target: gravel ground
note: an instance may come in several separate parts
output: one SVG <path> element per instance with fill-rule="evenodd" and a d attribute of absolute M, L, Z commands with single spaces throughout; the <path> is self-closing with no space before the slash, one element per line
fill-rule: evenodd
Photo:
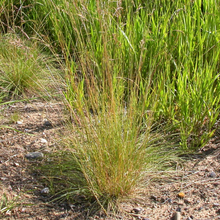
<path fill-rule="evenodd" d="M 164 172 L 150 173 L 144 187 L 137 189 L 131 199 L 123 201 L 119 204 L 119 210 L 118 214 L 111 214 L 107 217 L 101 212 L 92 216 L 87 215 L 90 210 L 82 205 L 73 205 L 65 203 L 61 204 L 51 203 L 48 202 L 48 186 L 39 181 L 30 171 L 29 167 L 35 163 L 28 157 L 28 153 L 37 152 L 45 158 L 48 152 L 53 152 L 58 148 L 60 136 L 57 134 L 64 130 L 63 107 L 61 103 L 51 102 L 52 103 L 34 101 L 29 103 L 16 103 L 5 106 L 1 106 L 1 111 L 0 124 L 4 126 L 0 131 L 0 209 L 3 211 L 6 207 L 9 210 L 0 215 L 0 219 L 28 219 L 32 220 L 49 219 L 127 219 L 157 220 L 177 219 L 196 220 L 220 219 L 220 133 L 218 128 L 214 138 L 197 154 L 192 156 L 183 163 L 177 165 L 176 170 Z M 14 128 L 10 129 L 6 126 Z"/>

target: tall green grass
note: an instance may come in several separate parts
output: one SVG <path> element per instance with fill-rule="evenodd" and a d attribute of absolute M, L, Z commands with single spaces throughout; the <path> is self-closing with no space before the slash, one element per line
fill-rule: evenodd
<path fill-rule="evenodd" d="M 31 3 L 31 9 L 21 7 L 20 12 L 26 20 L 22 25 L 23 31 L 28 35 L 35 34 L 41 43 L 47 45 L 49 50 L 55 55 L 64 75 L 60 84 L 64 85 L 63 94 L 73 121 L 71 142 L 70 146 L 72 150 L 74 158 L 81 168 L 90 190 L 98 200 L 102 197 L 117 197 L 131 192 L 143 177 L 144 170 L 160 158 L 158 151 L 166 152 L 167 157 L 172 150 L 176 150 L 176 144 L 171 149 L 166 141 L 166 131 L 170 134 L 179 134 L 178 139 L 169 138 L 169 142 L 178 142 L 180 150 L 187 152 L 196 150 L 205 145 L 214 133 L 214 124 L 219 116 L 220 87 L 219 80 L 219 42 L 220 38 L 219 29 L 219 6 L 215 0 L 205 1 L 192 1 L 188 0 L 174 1 L 143 1 L 139 0 L 131 1 L 88 1 L 84 0 L 70 1 L 40 0 L 36 3 Z M 161 123 L 159 127 L 164 130 L 163 135 L 151 127 L 155 124 Z M 164 139 L 160 145 L 160 138 Z"/>
<path fill-rule="evenodd" d="M 41 2 L 46 10 L 50 9 L 46 18 L 53 28 L 47 30 L 57 46 L 55 50 L 61 51 L 65 61 L 66 77 L 68 87 L 66 96 L 73 108 L 79 108 L 74 103 L 75 98 L 80 100 L 84 97 L 89 97 L 91 103 L 99 103 L 99 94 L 105 93 L 118 96 L 128 103 L 133 90 L 138 90 L 138 97 L 144 97 L 145 110 L 151 109 L 153 103 L 157 97 L 157 107 L 154 111 L 155 121 L 162 118 L 174 125 L 181 137 L 180 143 L 184 149 L 197 149 L 206 143 L 213 133 L 212 127 L 219 114 L 219 79 L 218 75 L 219 61 L 219 53 L 218 49 L 219 39 L 218 4 L 214 1 L 203 1 L 203 8 L 201 8 L 202 1 L 186 1 L 177 2 L 153 1 L 146 3 L 139 1 L 130 2 L 96 1 L 77 1 L 73 2 L 67 1 L 58 2 L 54 1 Z"/>

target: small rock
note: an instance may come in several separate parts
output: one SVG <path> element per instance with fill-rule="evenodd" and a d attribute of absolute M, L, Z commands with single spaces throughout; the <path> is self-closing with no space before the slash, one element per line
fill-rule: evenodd
<path fill-rule="evenodd" d="M 220 205 L 219 203 L 213 203 L 213 207 L 219 207 Z"/>
<path fill-rule="evenodd" d="M 157 200 L 157 196 L 153 195 L 149 198 L 156 201 Z"/>
<path fill-rule="evenodd" d="M 8 187 L 9 192 L 10 191 L 12 191 L 12 186 L 10 184 Z"/>
<path fill-rule="evenodd" d="M 217 177 L 216 176 L 216 173 L 213 171 L 209 173 L 208 177 L 213 178 Z"/>
<path fill-rule="evenodd" d="M 23 124 L 23 121 L 17 121 L 16 123 L 19 125 Z"/>
<path fill-rule="evenodd" d="M 131 210 L 137 214 L 138 214 L 143 210 L 140 208 L 133 208 L 135 209 Z"/>
<path fill-rule="evenodd" d="M 19 165 L 19 163 L 14 162 L 13 166 L 14 165 L 16 167 L 20 166 Z"/>
<path fill-rule="evenodd" d="M 44 126 L 52 126 L 52 123 L 50 121 L 46 120 L 44 122 Z"/>
<path fill-rule="evenodd" d="M 185 196 L 184 192 L 180 192 L 179 194 L 178 192 L 178 197 L 180 198 L 184 198 Z"/>
<path fill-rule="evenodd" d="M 193 202 L 189 199 L 184 199 L 184 203 L 187 204 L 191 204 Z"/>
<path fill-rule="evenodd" d="M 177 212 L 181 212 L 181 208 L 179 206 L 176 210 Z"/>
<path fill-rule="evenodd" d="M 41 143 L 48 143 L 46 139 L 42 138 L 40 139 Z"/>
<path fill-rule="evenodd" d="M 200 211 L 204 208 L 202 206 L 198 208 L 198 211 Z"/>
<path fill-rule="evenodd" d="M 22 208 L 20 211 L 22 212 L 20 213 L 25 213 L 26 212 L 26 208 Z"/>
<path fill-rule="evenodd" d="M 167 200 L 165 198 L 161 198 L 160 202 L 163 203 L 165 203 Z"/>
<path fill-rule="evenodd" d="M 46 195 L 47 193 L 48 195 L 50 191 L 48 187 L 45 188 L 41 190 L 41 194 Z"/>
<path fill-rule="evenodd" d="M 157 206 L 159 205 L 155 204 L 150 207 L 153 209 L 157 209 L 159 207 Z"/>
<path fill-rule="evenodd" d="M 37 159 L 42 159 L 44 155 L 42 154 L 44 153 L 38 152 L 33 152 L 26 154 L 25 157 L 30 160 Z"/>
<path fill-rule="evenodd" d="M 9 210 L 7 210 L 5 214 L 7 216 L 11 216 L 11 211 Z"/>
<path fill-rule="evenodd" d="M 172 199 L 170 198 L 166 201 L 168 201 L 168 203 L 172 203 Z"/>

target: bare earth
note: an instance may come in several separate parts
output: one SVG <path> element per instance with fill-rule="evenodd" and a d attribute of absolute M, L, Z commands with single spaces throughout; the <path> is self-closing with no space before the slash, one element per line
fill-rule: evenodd
<path fill-rule="evenodd" d="M 159 220 L 178 219 L 177 216 L 173 217 L 178 211 L 182 219 L 188 220 L 192 219 L 197 220 L 220 219 L 220 129 L 217 129 L 216 134 L 206 147 L 188 160 L 176 165 L 176 170 L 167 172 L 150 173 L 144 189 L 137 189 L 131 200 L 123 201 L 119 204 L 119 212 L 105 217 L 102 212 L 92 216 L 88 215 L 89 211 L 81 206 L 77 205 L 54 203 L 49 202 L 50 193 L 46 196 L 42 194 L 41 190 L 48 186 L 38 180 L 30 168 L 35 162 L 30 160 L 26 159 L 25 155 L 30 152 L 43 152 L 45 161 L 48 153 L 56 151 L 59 146 L 59 141 L 60 137 L 58 133 L 64 130 L 63 105 L 58 102 L 33 101 L 29 103 L 16 103 L 5 106 L 1 106 L 0 123 L 5 128 L 0 128 L 0 219 L 16 219 L 37 220 L 52 219 L 50 220 L 67 219 L 126 219 Z M 6 127 L 6 126 L 14 128 L 14 130 Z"/>

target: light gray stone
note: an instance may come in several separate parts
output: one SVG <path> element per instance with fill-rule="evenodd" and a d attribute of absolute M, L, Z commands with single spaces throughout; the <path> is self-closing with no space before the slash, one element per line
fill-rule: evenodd
<path fill-rule="evenodd" d="M 45 188 L 41 190 L 41 194 L 46 195 L 47 193 L 48 195 L 50 191 L 48 187 Z"/>

